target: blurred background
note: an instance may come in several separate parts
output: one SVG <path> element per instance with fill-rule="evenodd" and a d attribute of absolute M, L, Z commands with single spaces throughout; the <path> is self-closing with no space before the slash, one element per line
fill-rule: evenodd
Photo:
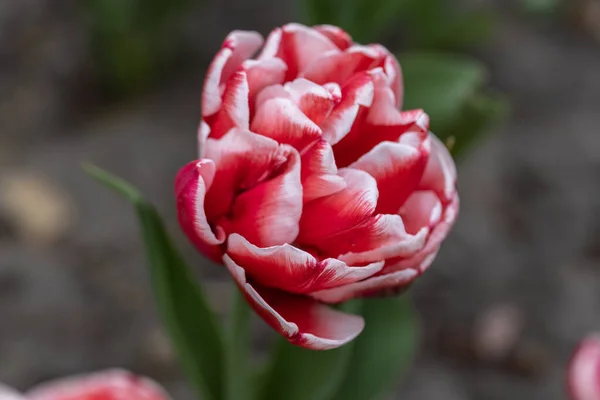
<path fill-rule="evenodd" d="M 252 29 L 267 34 L 273 27 L 292 21 L 340 24 L 360 42 L 382 42 L 398 55 L 404 70 L 407 108 L 421 107 L 431 114 L 434 131 L 453 145 L 459 165 L 461 217 L 434 265 L 410 291 L 421 317 L 423 336 L 414 368 L 399 383 L 395 398 L 406 400 L 564 399 L 563 370 L 575 343 L 587 332 L 600 329 L 600 31 L 600 0 L 468 0 L 452 2 L 439 0 L 1 0 L 0 11 L 0 380 L 23 389 L 42 380 L 119 365 L 161 381 L 177 400 L 193 399 L 154 312 L 135 215 L 129 205 L 92 181 L 81 171 L 80 163 L 88 160 L 121 176 L 138 186 L 158 207 L 188 261 L 197 266 L 218 311 L 226 308 L 229 286 L 221 268 L 210 265 L 191 249 L 176 225 L 172 180 L 179 167 L 194 158 L 201 86 L 206 67 L 230 29 Z M 266 342 L 264 328 L 257 337 L 258 349 Z"/>

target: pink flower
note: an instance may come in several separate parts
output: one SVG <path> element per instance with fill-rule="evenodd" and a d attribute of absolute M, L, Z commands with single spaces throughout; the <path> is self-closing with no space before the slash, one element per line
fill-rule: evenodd
<path fill-rule="evenodd" d="M 0 385 L 0 400 L 129 400 L 170 400 L 169 396 L 155 383 L 146 378 L 140 377 L 123 370 L 109 370 L 81 376 L 77 376 L 50 382 L 33 388 L 24 395 L 22 395 L 11 389 Z"/>
<path fill-rule="evenodd" d="M 567 382 L 570 394 L 573 400 L 600 400 L 600 336 L 596 335 L 591 335 L 581 342 L 575 352 L 568 367 Z"/>
<path fill-rule="evenodd" d="M 324 304 L 403 289 L 429 267 L 458 213 L 455 164 L 444 145 L 428 131 L 429 117 L 421 110 L 400 111 L 403 93 L 400 67 L 395 57 L 381 45 L 355 45 L 347 33 L 334 26 L 305 27 L 296 23 L 273 30 L 264 43 L 259 33 L 235 31 L 228 36 L 208 69 L 202 97 L 202 121 L 198 130 L 199 159 L 180 169 L 175 185 L 180 225 L 197 248 L 215 261 L 224 263 L 252 306 L 265 321 L 294 344 L 313 349 L 326 349 L 340 346 L 356 337 L 364 327 L 363 318 L 334 310 Z"/>

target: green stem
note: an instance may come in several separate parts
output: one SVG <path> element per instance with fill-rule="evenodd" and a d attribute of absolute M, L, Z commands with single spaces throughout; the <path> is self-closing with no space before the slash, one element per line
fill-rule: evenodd
<path fill-rule="evenodd" d="M 251 336 L 251 312 L 243 294 L 234 286 L 233 290 L 230 308 L 225 331 L 225 351 L 226 355 L 225 388 L 225 400 L 246 400 L 251 398 L 250 377 L 251 372 L 249 360 L 250 356 Z"/>

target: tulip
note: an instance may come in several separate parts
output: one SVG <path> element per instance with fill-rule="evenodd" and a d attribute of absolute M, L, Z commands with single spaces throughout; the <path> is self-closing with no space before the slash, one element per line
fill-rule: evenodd
<path fill-rule="evenodd" d="M 228 36 L 208 69 L 202 95 L 202 120 L 198 129 L 199 159 L 181 168 L 175 184 L 179 222 L 185 233 L 202 254 L 225 265 L 250 304 L 266 322 L 293 344 L 315 350 L 339 347 L 356 337 L 364 328 L 364 318 L 333 309 L 328 305 L 354 298 L 399 292 L 409 285 L 429 267 L 457 216 L 456 167 L 446 147 L 429 130 L 429 117 L 422 109 L 400 111 L 403 97 L 401 70 L 397 59 L 381 44 L 361 45 L 353 43 L 349 35 L 338 27 L 324 25 L 311 28 L 294 23 L 273 30 L 265 41 L 257 32 L 234 31 Z"/>
<path fill-rule="evenodd" d="M 600 400 L 600 336 L 596 335 L 591 335 L 583 340 L 579 345 L 574 354 L 568 367 L 567 380 L 569 391 L 573 400 Z"/>
<path fill-rule="evenodd" d="M 115 369 L 48 382 L 35 387 L 23 395 L 10 388 L 0 385 L 0 400 L 124 400 L 170 400 L 169 396 L 155 383 L 149 379 L 137 376 L 127 371 Z"/>

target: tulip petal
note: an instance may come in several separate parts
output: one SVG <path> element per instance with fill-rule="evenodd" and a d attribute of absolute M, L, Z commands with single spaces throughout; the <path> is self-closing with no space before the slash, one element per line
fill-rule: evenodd
<path fill-rule="evenodd" d="M 288 244 L 263 248 L 255 246 L 238 234 L 233 234 L 228 238 L 227 253 L 237 264 L 242 266 L 248 276 L 258 283 L 264 286 L 283 290 L 287 292 L 301 294 L 329 288 L 359 281 L 374 275 L 383 268 L 383 261 L 363 266 L 351 267 L 336 259 L 329 258 L 319 261 L 312 255 L 298 248 Z"/>
<path fill-rule="evenodd" d="M 320 249 L 330 249 L 322 244 L 328 241 L 333 236 L 342 234 L 360 224 L 373 215 L 377 204 L 378 193 L 376 181 L 368 174 L 360 170 L 348 169 L 339 170 L 339 175 L 343 178 L 346 184 L 346 188 L 329 196 L 319 198 L 305 204 L 300 223 L 300 234 L 298 238 L 299 243 L 313 246 Z M 330 254 L 334 257 L 338 254 Z"/>
<path fill-rule="evenodd" d="M 310 298 L 260 286 L 247 282 L 245 270 L 234 262 L 228 255 L 223 255 L 223 261 L 231 274 L 253 308 L 269 325 L 293 344 L 313 350 L 324 350 L 339 347 L 353 340 L 364 329 L 364 321 L 362 317 L 337 311 Z"/>
<path fill-rule="evenodd" d="M 305 203 L 315 199 L 333 194 L 342 190 L 347 186 L 343 177 L 338 175 L 338 171 L 331 146 L 324 140 L 320 140 L 311 147 L 302 155 L 301 172 L 303 191 L 303 199 Z"/>
<path fill-rule="evenodd" d="M 594 334 L 586 338 L 580 343 L 573 356 L 569 364 L 567 376 L 567 383 L 572 400 L 596 400 L 600 398 L 600 336 Z"/>
<path fill-rule="evenodd" d="M 210 137 L 216 139 L 220 138 L 233 128 L 249 129 L 249 90 L 246 71 L 242 70 L 237 70 L 227 83 L 222 99 L 222 104 L 220 109 L 216 114 L 203 118 L 211 128 Z"/>
<path fill-rule="evenodd" d="M 320 128 L 312 121 L 294 104 L 292 100 L 281 98 L 273 98 L 266 101 L 258 108 L 255 116 L 252 122 L 251 131 L 273 139 L 282 144 L 288 144 L 301 151 L 311 144 L 320 139 L 322 133 Z"/>
<path fill-rule="evenodd" d="M 205 199 L 206 193 L 212 185 L 215 174 L 215 165 L 213 161 L 208 159 L 203 160 L 190 162 L 177 173 L 175 184 L 175 191 L 177 202 L 178 217 L 180 225 L 190 240 L 198 249 L 202 253 L 212 259 L 220 259 L 222 253 L 219 246 L 225 241 L 225 232 L 217 226 L 214 233 L 208 221 L 205 211 Z"/>
<path fill-rule="evenodd" d="M 456 182 L 457 176 L 455 163 L 446 146 L 434 135 L 430 133 L 431 143 L 431 154 L 422 179 L 419 185 L 419 189 L 434 190 L 443 201 L 448 202 L 452 200 L 456 191 Z"/>
<path fill-rule="evenodd" d="M 315 30 L 300 24 L 294 23 L 286 24 L 282 29 L 282 36 L 279 49 L 277 56 L 283 59 L 288 66 L 286 81 L 292 80 L 298 76 L 299 72 L 303 71 L 310 63 L 319 58 L 325 53 L 329 51 L 339 51 L 338 47 L 326 36 Z"/>
<path fill-rule="evenodd" d="M 341 89 L 341 94 L 342 98 L 339 104 L 335 106 L 329 117 L 322 123 L 323 134 L 323 138 L 328 141 L 331 145 L 334 145 L 344 138 L 350 131 L 357 117 L 360 107 L 370 107 L 373 101 L 374 91 L 374 85 L 372 77 L 366 73 L 360 73 L 348 81 Z"/>
<path fill-rule="evenodd" d="M 385 47 L 379 44 L 372 44 L 368 46 L 380 53 L 380 62 L 376 66 L 382 68 L 385 75 L 385 83 L 392 91 L 394 95 L 394 102 L 396 109 L 402 109 L 403 95 L 403 88 L 401 67 L 396 57 Z"/>
<path fill-rule="evenodd" d="M 207 194 L 205 208 L 209 221 L 214 222 L 228 212 L 237 194 L 250 189 L 262 182 L 270 176 L 286 162 L 286 150 L 273 140 L 246 130 L 233 129 L 220 139 L 209 138 L 206 142 L 204 155 L 214 161 L 216 167 L 215 178 Z"/>
<path fill-rule="evenodd" d="M 225 231 L 229 233 L 238 233 L 257 245 L 261 247 L 273 246 L 293 242 L 297 237 L 299 230 L 299 222 L 302 211 L 302 188 L 300 178 L 300 157 L 297 151 L 290 146 L 282 145 L 280 155 L 283 159 L 283 163 L 273 170 L 267 179 L 236 197 L 230 210 L 219 222 Z"/>
<path fill-rule="evenodd" d="M 27 400 L 26 398 L 17 392 L 10 388 L 2 384 L 0 384 L 0 400 Z"/>
<path fill-rule="evenodd" d="M 217 54 L 210 65 L 205 80 L 202 97 L 202 116 L 204 117 L 212 115 L 219 111 L 222 103 L 221 97 L 222 91 L 222 85 L 228 81 L 233 72 L 261 46 L 263 41 L 262 36 L 256 32 L 242 31 L 233 31 L 226 38 L 221 49 Z"/>
<path fill-rule="evenodd" d="M 34 388 L 27 393 L 27 399 L 32 400 L 118 400 L 122 399 L 133 400 L 167 400 L 171 398 L 156 383 L 146 378 L 138 376 L 123 370 L 117 369 L 61 379 L 53 382 L 46 383 Z"/>
<path fill-rule="evenodd" d="M 289 93 L 291 98 L 301 111 L 311 120 L 319 126 L 330 113 L 335 105 L 340 99 L 334 97 L 328 89 L 303 78 L 299 78 L 291 82 L 285 84 L 284 88 Z"/>
<path fill-rule="evenodd" d="M 287 69 L 286 65 L 280 58 L 270 58 L 272 59 L 258 60 L 246 60 L 242 65 L 243 70 L 246 71 L 249 90 L 249 103 L 252 107 L 255 103 L 256 96 L 265 88 L 272 85 L 283 83 Z"/>
<path fill-rule="evenodd" d="M 352 39 L 350 35 L 342 29 L 336 26 L 324 24 L 320 25 L 313 26 L 313 30 L 314 29 L 328 38 L 335 44 L 337 45 L 340 50 L 344 50 L 352 45 Z"/>
<path fill-rule="evenodd" d="M 203 120 L 202 120 L 199 125 L 197 133 L 199 158 L 204 158 L 204 152 L 206 144 L 206 142 L 210 134 L 211 130 L 210 126 Z"/>
<path fill-rule="evenodd" d="M 441 221 L 443 209 L 441 202 L 436 194 L 431 191 L 414 191 L 403 205 L 398 213 L 402 218 L 407 232 L 413 234 L 417 232 L 424 227 L 432 229 Z"/>
<path fill-rule="evenodd" d="M 342 84 L 348 80 L 356 72 L 368 70 L 374 66 L 378 60 L 379 54 L 377 51 L 367 46 L 354 45 L 342 52 L 337 50 L 328 52 L 316 59 L 306 67 L 306 69 L 300 71 L 300 76 L 310 80 L 318 84 L 324 84 L 330 82 Z"/>
<path fill-rule="evenodd" d="M 350 167 L 365 171 L 375 178 L 379 192 L 379 198 L 376 213 L 392 214 L 397 212 L 421 181 L 429 155 L 429 144 L 427 140 L 423 145 L 418 148 L 405 144 L 389 142 L 381 142 L 351 165 Z"/>

